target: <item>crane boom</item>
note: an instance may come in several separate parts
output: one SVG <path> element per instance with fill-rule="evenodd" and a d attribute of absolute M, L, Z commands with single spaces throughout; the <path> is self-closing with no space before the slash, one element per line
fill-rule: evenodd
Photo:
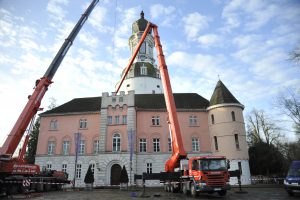
<path fill-rule="evenodd" d="M 153 29 L 153 33 L 154 37 L 155 45 L 157 51 L 158 63 L 161 77 L 163 85 L 164 95 L 168 116 L 171 133 L 172 149 L 172 155 L 169 159 L 165 164 L 165 172 L 173 172 L 175 168 L 179 166 L 180 160 L 186 158 L 187 156 L 186 152 L 185 152 L 182 140 L 180 127 L 179 124 L 174 98 L 172 91 L 170 80 L 167 67 L 164 56 L 161 43 L 160 42 L 160 38 L 158 32 L 158 27 L 154 24 L 148 22 L 147 26 L 129 62 L 126 68 L 119 84 L 117 88 L 116 93 L 118 93 L 121 86 L 139 50 L 147 35 L 151 28 Z"/>
<path fill-rule="evenodd" d="M 0 154 L 8 154 L 12 155 L 15 151 L 23 136 L 26 129 L 30 122 L 30 121 L 37 112 L 40 106 L 42 100 L 47 90 L 49 85 L 52 83 L 52 79 L 74 40 L 81 28 L 96 5 L 100 0 L 93 0 L 89 6 L 83 14 L 65 41 L 52 61 L 43 77 L 36 81 L 36 86 L 34 89 L 33 94 L 29 96 L 29 99 L 14 126 L 0 150 Z"/>

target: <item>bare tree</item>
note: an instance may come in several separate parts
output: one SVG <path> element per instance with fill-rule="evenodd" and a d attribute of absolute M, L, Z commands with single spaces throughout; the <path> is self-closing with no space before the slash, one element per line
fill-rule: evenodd
<path fill-rule="evenodd" d="M 295 48 L 290 54 L 290 60 L 294 61 L 295 63 L 300 64 L 300 43 L 298 43 L 298 44 Z"/>
<path fill-rule="evenodd" d="M 288 90 L 285 94 L 280 94 L 277 99 L 277 107 L 287 116 L 292 120 L 293 124 L 294 131 L 299 138 L 300 136 L 300 91 L 297 92 L 292 90 Z"/>
<path fill-rule="evenodd" d="M 253 109 L 247 117 L 247 135 L 250 146 L 263 142 L 269 145 L 272 144 L 276 146 L 279 142 L 279 141 L 282 137 L 281 133 L 280 135 L 280 130 L 271 119 L 267 116 L 263 110 L 259 110 Z"/>

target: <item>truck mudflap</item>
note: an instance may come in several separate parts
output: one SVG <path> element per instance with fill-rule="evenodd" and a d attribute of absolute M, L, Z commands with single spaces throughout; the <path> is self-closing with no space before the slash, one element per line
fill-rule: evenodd
<path fill-rule="evenodd" d="M 205 185 L 205 184 L 198 183 L 197 185 L 196 183 L 196 188 L 195 186 L 196 191 L 201 192 L 217 192 L 226 190 L 230 190 L 231 188 L 229 184 L 227 184 L 223 186 L 218 187 L 214 186 L 215 187 Z"/>

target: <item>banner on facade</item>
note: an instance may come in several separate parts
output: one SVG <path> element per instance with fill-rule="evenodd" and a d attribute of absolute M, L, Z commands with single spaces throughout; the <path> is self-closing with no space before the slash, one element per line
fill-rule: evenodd
<path fill-rule="evenodd" d="M 128 131 L 128 138 L 129 146 L 130 156 L 130 160 L 132 163 L 132 159 L 134 151 L 135 137 L 135 131 L 131 129 Z"/>

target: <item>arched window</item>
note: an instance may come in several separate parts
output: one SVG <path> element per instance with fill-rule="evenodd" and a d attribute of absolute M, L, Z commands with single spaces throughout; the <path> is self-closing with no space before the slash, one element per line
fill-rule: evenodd
<path fill-rule="evenodd" d="M 116 133 L 113 135 L 113 152 L 118 152 L 122 150 L 120 149 L 121 147 L 121 139 L 120 134 Z"/>
<path fill-rule="evenodd" d="M 231 113 L 232 121 L 236 121 L 235 114 L 235 112 L 233 110 Z"/>

